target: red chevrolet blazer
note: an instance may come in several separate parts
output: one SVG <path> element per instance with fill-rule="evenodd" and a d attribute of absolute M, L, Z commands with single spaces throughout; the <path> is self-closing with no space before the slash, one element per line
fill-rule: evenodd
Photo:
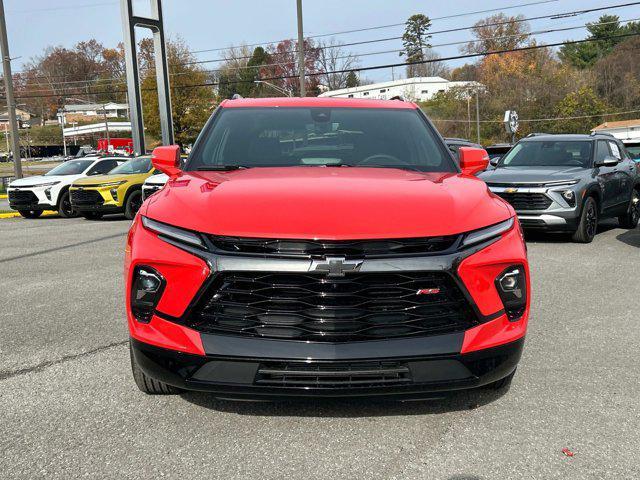
<path fill-rule="evenodd" d="M 178 146 L 158 147 L 153 153 L 153 166 L 170 176 L 166 186 L 145 200 L 131 227 L 126 248 L 126 304 L 134 379 L 141 390 L 148 393 L 175 393 L 185 390 L 208 391 L 221 398 L 273 399 L 283 397 L 388 397 L 406 399 L 429 397 L 442 392 L 482 387 L 503 388 L 509 385 L 522 352 L 529 314 L 530 285 L 525 243 L 513 208 L 490 192 L 474 174 L 484 169 L 489 159 L 483 149 L 460 148 L 458 164 L 433 126 L 416 104 L 399 100 L 381 101 L 323 98 L 269 98 L 225 100 L 206 124 L 185 164 L 181 164 Z"/>

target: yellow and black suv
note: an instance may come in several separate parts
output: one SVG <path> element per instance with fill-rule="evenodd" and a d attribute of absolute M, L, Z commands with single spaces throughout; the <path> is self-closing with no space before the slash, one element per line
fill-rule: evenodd
<path fill-rule="evenodd" d="M 70 188 L 70 194 L 71 204 L 74 210 L 87 219 L 100 219 L 104 214 L 123 213 L 128 219 L 132 219 L 142 204 L 142 197 L 141 188 L 146 178 L 156 173 L 151 164 L 151 158 L 147 156 L 141 156 L 130 160 L 118 166 L 105 175 L 98 176 L 82 179 L 73 183 Z"/>

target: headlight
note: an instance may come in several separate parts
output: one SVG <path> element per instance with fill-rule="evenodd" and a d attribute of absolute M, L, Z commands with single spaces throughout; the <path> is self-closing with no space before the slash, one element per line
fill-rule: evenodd
<path fill-rule="evenodd" d="M 202 248 L 207 248 L 202 238 L 199 234 L 147 218 L 149 217 L 142 216 L 142 223 L 144 227 L 156 233 L 160 236 L 167 240 L 172 240 L 179 243 L 184 243 Z"/>
<path fill-rule="evenodd" d="M 51 186 L 44 191 L 45 195 L 50 202 L 51 199 Z"/>
<path fill-rule="evenodd" d="M 560 192 L 562 196 L 565 200 L 571 207 L 575 207 L 576 201 L 575 192 L 571 190 L 565 190 Z"/>
<path fill-rule="evenodd" d="M 497 224 L 478 230 L 469 233 L 463 238 L 462 246 L 468 246 L 480 243 L 499 236 L 513 227 L 514 223 L 514 217 Z"/>
<path fill-rule="evenodd" d="M 514 265 L 509 267 L 499 274 L 495 281 L 496 288 L 502 301 L 509 320 L 514 321 L 518 320 L 523 314 L 526 307 L 527 296 L 526 281 L 523 265 Z"/>
<path fill-rule="evenodd" d="M 110 188 L 110 193 L 114 201 L 117 201 L 118 199 L 117 188 L 112 188 L 111 190 Z"/>
<path fill-rule="evenodd" d="M 104 184 L 100 184 L 100 188 L 107 187 L 119 186 L 128 182 L 125 180 L 122 181 L 105 183 Z"/>
<path fill-rule="evenodd" d="M 131 311 L 137 320 L 144 323 L 148 323 L 151 319 L 155 309 L 161 297 L 166 282 L 160 273 L 151 267 L 147 266 L 139 266 L 134 269 L 132 281 L 131 294 Z"/>

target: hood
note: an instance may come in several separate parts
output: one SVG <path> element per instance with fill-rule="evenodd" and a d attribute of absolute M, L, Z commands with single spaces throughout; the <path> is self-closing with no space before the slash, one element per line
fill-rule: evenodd
<path fill-rule="evenodd" d="M 584 175 L 588 170 L 581 167 L 568 167 L 564 168 L 552 167 L 502 167 L 491 170 L 487 170 L 477 176 L 489 184 L 498 183 L 539 183 L 552 182 L 566 180 L 573 180 Z"/>
<path fill-rule="evenodd" d="M 10 183 L 10 187 L 15 188 L 34 186 L 37 186 L 42 184 L 72 180 L 76 176 L 64 175 L 47 176 L 41 175 L 36 175 L 14 180 Z"/>
<path fill-rule="evenodd" d="M 371 168 L 289 167 L 285 168 L 256 168 L 225 173 L 209 172 L 189 172 L 169 181 L 166 187 L 146 202 L 146 214 L 151 218 L 184 228 L 217 235 L 265 238 L 325 239 L 330 240 L 380 238 L 406 238 L 455 234 L 484 227 L 507 219 L 512 213 L 507 205 L 488 192 L 486 184 L 474 177 L 455 174 L 420 173 L 396 169 Z"/>
<path fill-rule="evenodd" d="M 133 181 L 138 178 L 145 179 L 143 178 L 149 174 L 128 174 L 98 175 L 85 177 L 78 180 L 73 183 L 74 186 L 98 186 L 106 183 L 110 183 L 120 181 Z"/>

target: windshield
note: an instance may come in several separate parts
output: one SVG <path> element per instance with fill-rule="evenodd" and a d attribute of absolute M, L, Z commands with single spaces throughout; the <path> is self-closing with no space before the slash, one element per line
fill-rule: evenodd
<path fill-rule="evenodd" d="M 132 159 L 116 167 L 108 173 L 110 174 L 134 174 L 147 173 L 151 168 L 151 157 L 140 157 L 138 158 Z"/>
<path fill-rule="evenodd" d="M 55 167 L 51 170 L 45 174 L 45 176 L 64 175 L 75 175 L 80 174 L 94 162 L 94 160 L 70 160 L 59 165 Z"/>
<path fill-rule="evenodd" d="M 517 144 L 500 161 L 498 166 L 507 167 L 517 167 L 524 166 L 531 167 L 544 166 L 567 167 L 581 167 L 586 168 L 590 165 L 592 150 L 592 141 L 542 141 L 528 140 Z"/>
<path fill-rule="evenodd" d="M 626 148 L 628 152 L 632 159 L 636 160 L 640 160 L 640 144 L 636 145 L 627 145 Z"/>
<path fill-rule="evenodd" d="M 186 168 L 192 170 L 229 166 L 260 167 L 304 166 L 346 166 L 402 168 L 431 172 L 457 172 L 456 166 L 431 127 L 422 119 L 417 111 L 405 109 L 325 108 L 228 108 L 221 111 L 194 151 Z"/>

